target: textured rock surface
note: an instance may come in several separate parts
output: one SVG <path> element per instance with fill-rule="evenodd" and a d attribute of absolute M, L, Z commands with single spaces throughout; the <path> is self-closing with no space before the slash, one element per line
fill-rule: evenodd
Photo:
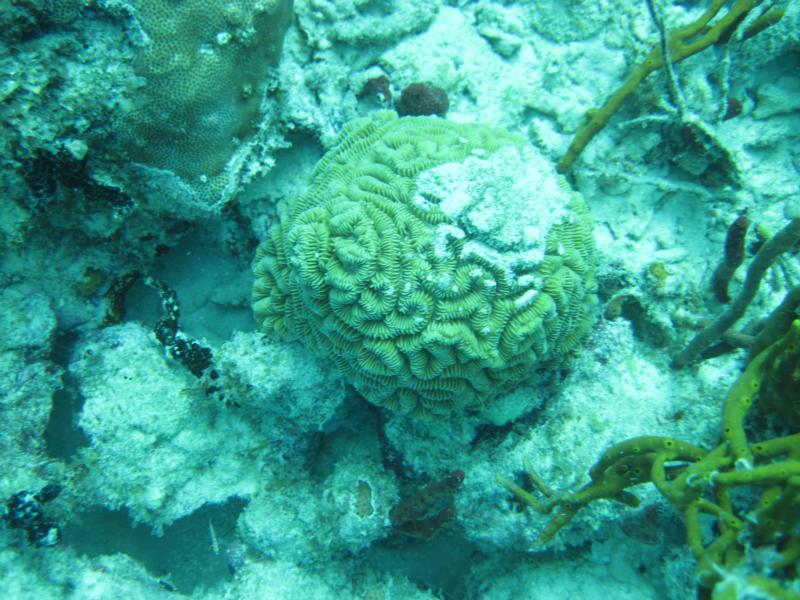
<path fill-rule="evenodd" d="M 149 523 L 157 530 L 192 512 L 207 502 L 219 503 L 234 495 L 245 497 L 257 490 L 259 478 L 265 475 L 265 462 L 273 459 L 267 442 L 248 424 L 213 406 L 196 387 L 191 375 L 165 360 L 162 349 L 151 334 L 138 325 L 131 323 L 104 329 L 77 349 L 71 368 L 85 400 L 78 423 L 90 440 L 91 448 L 83 450 L 83 460 L 92 465 L 84 483 L 85 494 L 111 509 L 126 506 L 134 520 Z"/>
<path fill-rule="evenodd" d="M 389 43 L 404 35 L 423 30 L 435 16 L 439 7 L 439 2 L 428 0 L 385 0 L 381 2 L 373 2 L 369 0 L 297 0 L 297 11 L 303 27 L 309 32 L 312 44 L 322 47 L 330 47 L 332 40 L 356 46 L 366 46 Z"/>
<path fill-rule="evenodd" d="M 254 311 L 263 329 L 283 339 L 304 339 L 329 356 L 368 400 L 402 413 L 446 413 L 457 407 L 482 404 L 528 377 L 534 367 L 560 356 L 577 342 L 590 324 L 594 302 L 594 249 L 591 220 L 583 199 L 561 185 L 548 161 L 514 135 L 479 125 L 461 125 L 434 118 L 398 118 L 393 112 L 351 122 L 312 174 L 309 193 L 295 200 L 287 220 L 273 229 L 256 254 L 255 264 Z"/>

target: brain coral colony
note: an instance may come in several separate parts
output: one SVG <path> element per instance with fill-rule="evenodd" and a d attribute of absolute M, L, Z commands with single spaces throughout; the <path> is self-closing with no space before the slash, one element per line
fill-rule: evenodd
<path fill-rule="evenodd" d="M 312 173 L 308 193 L 293 200 L 287 220 L 274 227 L 255 257 L 254 312 L 261 327 L 281 340 L 304 339 L 330 358 L 368 400 L 401 413 L 441 414 L 466 406 L 481 405 L 526 379 L 535 367 L 557 360 L 574 346 L 591 324 L 595 298 L 593 225 L 584 200 L 557 177 L 550 163 L 518 137 L 480 125 L 457 124 L 430 117 L 403 117 L 388 111 L 351 122 Z"/>

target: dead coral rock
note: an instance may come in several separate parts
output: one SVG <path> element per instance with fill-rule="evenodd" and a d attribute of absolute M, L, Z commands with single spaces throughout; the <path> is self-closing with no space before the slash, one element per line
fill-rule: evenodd
<path fill-rule="evenodd" d="M 440 480 L 432 481 L 413 494 L 400 501 L 389 513 L 390 520 L 395 531 L 409 537 L 424 539 L 430 539 L 445 525 L 456 518 L 456 510 L 453 496 L 461 485 L 464 478 L 464 472 L 460 470 L 455 470 L 448 473 Z"/>

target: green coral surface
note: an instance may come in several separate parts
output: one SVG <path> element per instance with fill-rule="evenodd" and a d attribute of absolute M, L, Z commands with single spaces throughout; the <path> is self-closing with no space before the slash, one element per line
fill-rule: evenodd
<path fill-rule="evenodd" d="M 225 166 L 242 141 L 255 134 L 267 72 L 277 63 L 285 32 L 292 18 L 292 0 L 187 0 L 177 3 L 167 0 L 131 0 L 132 12 L 147 39 L 134 61 L 134 66 L 144 84 L 132 105 L 120 133 L 125 136 L 130 157 L 138 162 L 172 171 L 192 185 L 207 199 L 214 200 L 226 183 Z"/>
<path fill-rule="evenodd" d="M 526 379 L 534 369 L 563 356 L 591 325 L 595 296 L 593 224 L 584 200 L 566 187 L 549 162 L 518 136 L 480 125 L 457 124 L 433 117 L 404 117 L 386 111 L 349 123 L 311 175 L 308 193 L 293 200 L 287 219 L 273 228 L 256 253 L 253 304 L 257 322 L 269 333 L 283 340 L 305 340 L 330 358 L 368 400 L 401 413 L 443 414 L 463 406 L 481 405 Z"/>

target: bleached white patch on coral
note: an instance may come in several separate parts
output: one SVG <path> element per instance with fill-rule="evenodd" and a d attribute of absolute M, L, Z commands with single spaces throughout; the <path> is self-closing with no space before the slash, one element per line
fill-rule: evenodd
<path fill-rule="evenodd" d="M 435 256 L 440 259 L 444 259 L 451 255 L 448 246 L 448 239 L 462 240 L 465 236 L 465 232 L 460 228 L 450 224 L 444 223 L 437 226 L 435 230 L 435 236 L 433 244 Z"/>
<path fill-rule="evenodd" d="M 517 308 L 523 308 L 528 306 L 531 304 L 538 294 L 538 291 L 534 289 L 527 289 L 522 295 L 515 299 L 514 303 Z"/>
<path fill-rule="evenodd" d="M 424 171 L 417 178 L 417 195 L 428 199 L 450 218 L 452 222 L 438 225 L 434 242 L 434 254 L 443 259 L 447 254 L 445 245 L 449 235 L 465 241 L 462 257 L 478 256 L 504 271 L 509 281 L 515 281 L 517 272 L 534 268 L 544 259 L 546 238 L 551 228 L 569 216 L 568 205 L 573 194 L 561 185 L 550 162 L 532 147 L 519 148 L 507 145 L 486 158 L 469 157 L 462 162 L 446 163 Z"/>
<path fill-rule="evenodd" d="M 422 195 L 417 192 L 412 198 L 411 203 L 415 206 L 421 210 L 426 211 L 430 211 L 435 205 Z"/>

